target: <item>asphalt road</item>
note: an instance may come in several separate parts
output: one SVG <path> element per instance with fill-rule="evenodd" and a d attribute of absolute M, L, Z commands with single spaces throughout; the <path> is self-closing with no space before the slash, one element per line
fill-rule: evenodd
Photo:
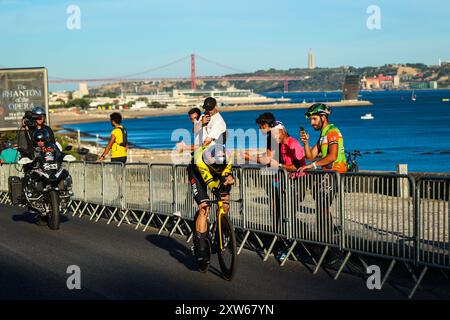
<path fill-rule="evenodd" d="M 303 263 L 290 261 L 282 268 L 273 258 L 264 263 L 254 251 L 244 250 L 238 257 L 238 271 L 233 281 L 227 282 L 220 277 L 217 257 L 213 256 L 210 271 L 204 274 L 198 272 L 189 246 L 181 236 L 168 237 L 164 235 L 158 236 L 156 230 L 136 231 L 130 226 L 107 225 L 105 221 L 94 222 L 76 217 L 63 217 L 61 229 L 57 231 L 35 225 L 32 217 L 22 209 L 0 204 L 0 299 L 269 299 L 405 299 L 409 288 L 389 283 L 381 290 L 368 290 L 364 279 L 353 274 L 345 273 L 335 282 L 324 269 L 314 276 Z M 445 292 L 450 292 L 447 281 L 440 280 L 425 285 L 414 297 L 427 299 L 446 298 Z M 65 284 L 69 276 L 66 272 L 69 265 L 79 266 L 81 270 L 81 290 L 69 290 Z M 437 287 L 436 283 L 445 287 Z"/>

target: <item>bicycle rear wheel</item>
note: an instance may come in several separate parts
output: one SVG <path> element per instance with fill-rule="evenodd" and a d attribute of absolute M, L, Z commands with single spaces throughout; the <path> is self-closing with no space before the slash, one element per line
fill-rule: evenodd
<path fill-rule="evenodd" d="M 235 273 L 237 256 L 236 243 L 236 239 L 233 225 L 227 215 L 222 215 L 221 218 L 222 240 L 223 242 L 223 250 L 220 250 L 219 233 L 217 230 L 216 235 L 217 239 L 216 242 L 218 253 L 218 257 L 220 266 L 224 279 L 230 281 L 233 277 Z"/>

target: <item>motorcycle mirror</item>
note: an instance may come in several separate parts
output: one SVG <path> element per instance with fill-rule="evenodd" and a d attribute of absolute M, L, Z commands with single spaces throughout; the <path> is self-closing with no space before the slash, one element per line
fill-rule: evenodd
<path fill-rule="evenodd" d="M 64 150 L 64 151 L 68 151 L 72 150 L 72 146 L 69 145 L 65 147 Z"/>
<path fill-rule="evenodd" d="M 63 161 L 67 162 L 71 162 L 76 161 L 76 158 L 74 156 L 70 155 L 66 155 L 65 157 L 64 155 Z"/>
<path fill-rule="evenodd" d="M 26 157 L 22 158 L 18 161 L 18 164 L 23 165 L 25 165 L 33 162 L 32 160 Z"/>

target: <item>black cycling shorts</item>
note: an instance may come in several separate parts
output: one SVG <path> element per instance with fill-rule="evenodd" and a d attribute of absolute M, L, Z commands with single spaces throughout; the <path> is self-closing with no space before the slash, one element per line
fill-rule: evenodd
<path fill-rule="evenodd" d="M 192 192 L 197 205 L 210 199 L 207 193 L 208 188 L 206 183 L 203 179 L 195 164 L 189 164 L 187 168 L 188 172 L 189 183 L 191 187 Z M 231 185 L 226 186 L 220 185 L 219 188 L 219 192 L 221 196 L 225 196 L 230 194 L 231 190 Z"/>
<path fill-rule="evenodd" d="M 314 183 L 313 192 L 313 198 L 316 202 L 317 208 L 327 209 L 331 206 L 336 195 L 338 187 L 338 182 L 335 175 L 331 174 L 326 174 Z"/>

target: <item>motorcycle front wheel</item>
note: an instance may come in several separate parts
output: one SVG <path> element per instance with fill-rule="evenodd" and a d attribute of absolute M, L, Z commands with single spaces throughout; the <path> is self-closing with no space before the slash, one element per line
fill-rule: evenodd
<path fill-rule="evenodd" d="M 50 216 L 48 218 L 48 227 L 52 230 L 58 230 L 60 225 L 60 221 L 59 202 L 59 196 L 57 192 L 55 191 L 50 191 L 49 195 L 51 210 Z"/>

